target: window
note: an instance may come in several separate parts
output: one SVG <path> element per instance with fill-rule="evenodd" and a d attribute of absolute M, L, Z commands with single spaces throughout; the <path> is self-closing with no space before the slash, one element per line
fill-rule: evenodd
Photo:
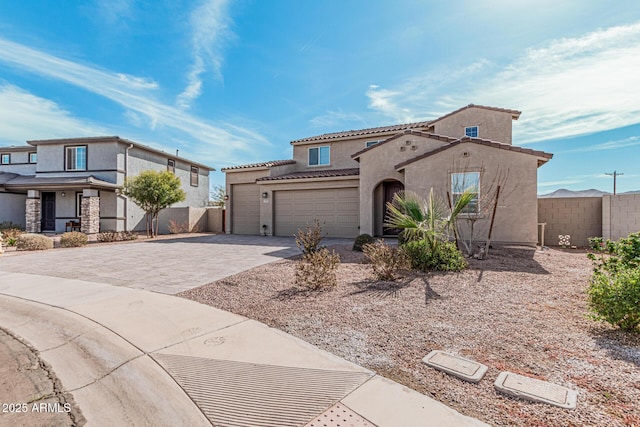
<path fill-rule="evenodd" d="M 70 171 L 79 170 L 87 170 L 87 146 L 70 146 L 66 148 L 66 162 L 65 160 L 66 170 L 72 170 Z"/>
<path fill-rule="evenodd" d="M 474 197 L 470 203 L 463 209 L 462 213 L 478 213 L 478 203 L 480 183 L 480 172 L 467 172 L 465 173 L 451 173 L 451 184 L 452 204 L 455 204 L 462 193 L 467 189 L 471 189 L 474 194 Z"/>
<path fill-rule="evenodd" d="M 365 144 L 366 148 L 370 147 L 377 144 L 381 142 L 381 140 L 376 140 L 372 141 L 367 141 Z"/>
<path fill-rule="evenodd" d="M 171 173 L 175 174 L 175 160 L 173 159 L 168 159 L 167 166 L 167 171 L 171 172 Z"/>
<path fill-rule="evenodd" d="M 328 165 L 330 164 L 330 146 L 319 147 L 309 148 L 309 166 Z"/>
<path fill-rule="evenodd" d="M 4 165 L 6 165 L 10 164 L 10 159 L 11 155 L 7 153 L 8 154 L 1 154 L 0 157 L 0 163 Z"/>
<path fill-rule="evenodd" d="M 81 192 L 76 192 L 76 216 L 77 218 L 81 218 L 82 216 L 82 199 L 83 193 Z"/>
<path fill-rule="evenodd" d="M 465 136 L 476 138 L 478 137 L 478 126 L 467 126 L 469 127 L 465 127 Z"/>
<path fill-rule="evenodd" d="M 199 168 L 194 166 L 191 166 L 191 170 L 190 181 L 191 186 L 195 186 L 196 187 L 198 186 L 199 176 Z"/>
<path fill-rule="evenodd" d="M 29 163 L 33 164 L 37 163 L 37 153 L 33 152 L 31 153 L 29 153 L 29 155 L 28 159 Z"/>

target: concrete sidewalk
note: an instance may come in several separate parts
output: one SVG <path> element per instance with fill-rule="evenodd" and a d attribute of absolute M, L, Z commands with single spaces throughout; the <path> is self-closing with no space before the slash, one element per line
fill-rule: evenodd
<path fill-rule="evenodd" d="M 51 365 L 65 390 L 71 393 L 87 421 L 91 425 L 173 426 L 177 425 L 274 426 L 331 425 L 323 414 L 328 410 L 352 415 L 353 425 L 399 426 L 477 426 L 486 424 L 464 416 L 434 400 L 282 332 L 255 321 L 181 298 L 140 290 L 84 281 L 20 273 L 0 272 L 0 325 L 26 340 L 40 352 L 40 357 Z M 325 424 L 314 423 L 321 416 Z"/>

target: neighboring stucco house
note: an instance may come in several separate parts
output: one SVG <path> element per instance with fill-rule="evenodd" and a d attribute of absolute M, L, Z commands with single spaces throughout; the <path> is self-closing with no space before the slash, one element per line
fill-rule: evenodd
<path fill-rule="evenodd" d="M 327 134 L 292 141 L 294 159 L 274 161 L 224 168 L 228 200 L 226 233 L 290 236 L 317 218 L 323 223 L 323 230 L 332 237 L 353 237 L 362 233 L 381 236 L 393 233 L 383 227 L 386 203 L 400 190 L 411 190 L 426 197 L 432 187 L 443 196 L 455 197 L 459 181 L 479 183 L 480 195 L 501 174 L 508 174 L 508 178 L 496 212 L 496 226 L 491 240 L 498 242 L 535 244 L 537 240 L 537 168 L 552 158 L 552 154 L 512 145 L 512 122 L 520 117 L 519 111 L 470 104 L 435 120 Z M 477 226 L 487 225 L 489 218 L 482 218 Z"/>
<path fill-rule="evenodd" d="M 95 233 L 106 230 L 145 230 L 144 212 L 134 203 L 119 192 L 126 178 L 134 176 L 145 170 L 170 170 L 180 178 L 187 196 L 184 201 L 173 206 L 203 207 L 207 205 L 209 194 L 209 172 L 215 169 L 208 166 L 115 136 L 27 141 L 27 146 L 0 147 L 0 221 L 10 221 L 25 226 L 28 232 L 69 232 L 71 224 L 85 233 Z"/>

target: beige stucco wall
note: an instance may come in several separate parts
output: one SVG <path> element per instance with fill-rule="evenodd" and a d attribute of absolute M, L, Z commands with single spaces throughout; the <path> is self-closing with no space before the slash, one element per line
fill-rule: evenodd
<path fill-rule="evenodd" d="M 481 171 L 480 202 L 492 203 L 484 199 L 491 186 L 497 186 L 497 181 L 501 175 L 506 177 L 502 183 L 492 236 L 492 243 L 518 243 L 534 245 L 537 239 L 537 158 L 531 155 L 499 149 L 473 143 L 463 143 L 408 165 L 405 169 L 405 189 L 427 197 L 432 187 L 446 201 L 446 192 L 450 190 L 450 173 L 467 171 Z M 474 232 L 477 241 L 484 241 L 488 234 L 492 207 L 487 210 L 486 216 L 475 223 Z M 463 237 L 468 237 L 466 223 L 462 214 L 460 221 Z"/>
<path fill-rule="evenodd" d="M 602 201 L 602 237 L 613 240 L 628 236 L 631 233 L 640 232 L 640 194 L 623 194 L 621 195 L 604 195 Z"/>
<path fill-rule="evenodd" d="M 23 227 L 25 226 L 25 216 L 26 194 L 19 194 L 0 192 L 0 223 L 6 221 L 10 221 Z"/>
<path fill-rule="evenodd" d="M 486 139 L 511 144 L 512 142 L 512 115 L 509 113 L 472 107 L 468 108 L 434 123 L 434 133 L 458 138 L 465 136 L 465 127 L 470 126 L 478 126 L 478 138 Z"/>
<path fill-rule="evenodd" d="M 538 223 L 546 223 L 544 240 L 546 245 L 554 246 L 559 244 L 559 235 L 570 235 L 571 246 L 588 247 L 588 238 L 602 236 L 602 219 L 603 199 L 599 197 L 576 197 L 574 198 L 538 198 Z M 540 235 L 537 241 L 541 242 Z"/>
<path fill-rule="evenodd" d="M 224 232 L 223 225 L 223 221 L 224 209 L 216 207 L 211 207 L 207 209 L 207 231 L 211 232 L 218 233 Z"/>
<path fill-rule="evenodd" d="M 405 184 L 405 173 L 396 171 L 395 165 L 442 146 L 445 142 L 438 140 L 410 134 L 407 134 L 389 141 L 377 147 L 362 154 L 360 158 L 360 203 L 361 233 L 376 234 L 374 204 L 376 187 L 385 180 L 396 180 Z"/>

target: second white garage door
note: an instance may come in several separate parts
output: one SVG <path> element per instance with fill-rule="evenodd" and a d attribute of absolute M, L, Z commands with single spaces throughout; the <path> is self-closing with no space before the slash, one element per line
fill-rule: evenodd
<path fill-rule="evenodd" d="M 342 188 L 338 189 L 298 190 L 278 191 L 274 193 L 275 206 L 274 211 L 275 234 L 279 236 L 291 236 L 296 234 L 299 229 L 303 229 L 308 225 L 312 225 L 315 219 L 319 219 L 324 234 L 330 237 L 356 237 L 359 233 L 359 194 L 357 188 Z"/>

